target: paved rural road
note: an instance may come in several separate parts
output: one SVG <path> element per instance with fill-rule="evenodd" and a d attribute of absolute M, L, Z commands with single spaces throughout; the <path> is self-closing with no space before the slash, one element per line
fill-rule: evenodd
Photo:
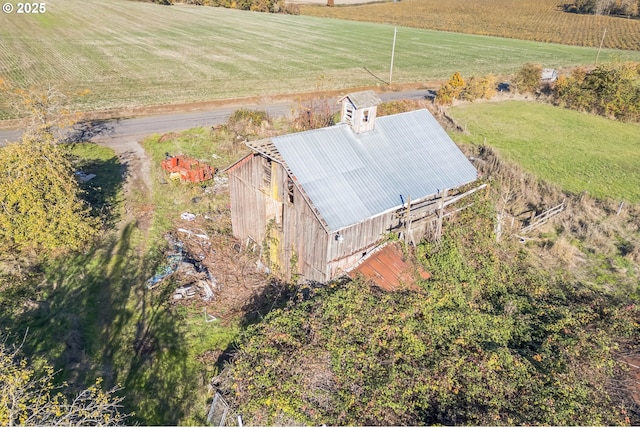
<path fill-rule="evenodd" d="M 127 174 L 127 191 L 136 188 L 144 193 L 151 188 L 151 166 L 150 161 L 139 142 L 148 135 L 158 133 L 160 134 L 200 127 L 214 126 L 225 123 L 231 114 L 239 108 L 260 109 L 275 117 L 287 116 L 296 107 L 296 103 L 289 101 L 269 104 L 241 104 L 204 111 L 181 113 L 173 113 L 133 118 L 89 121 L 80 123 L 63 133 L 71 141 L 92 141 L 98 144 L 106 146 L 114 150 L 121 163 L 126 166 Z M 384 101 L 403 99 L 424 99 L 426 89 L 418 90 L 379 93 L 380 98 Z M 22 130 L 0 130 L 0 148 L 10 142 L 20 140 Z"/>
<path fill-rule="evenodd" d="M 225 123 L 230 115 L 239 108 L 260 109 L 275 117 L 288 115 L 296 105 L 294 102 L 281 102 L 265 105 L 260 104 L 242 105 L 212 109 L 214 110 L 183 113 L 173 113 L 143 117 L 87 122 L 76 125 L 68 134 L 70 140 L 99 142 L 105 145 L 119 145 L 118 141 L 140 139 L 150 134 L 184 130 L 197 127 L 213 126 Z M 424 99 L 427 90 L 416 90 L 379 93 L 380 98 L 384 101 L 403 99 Z M 20 140 L 21 130 L 0 130 L 0 147 L 8 142 Z"/>

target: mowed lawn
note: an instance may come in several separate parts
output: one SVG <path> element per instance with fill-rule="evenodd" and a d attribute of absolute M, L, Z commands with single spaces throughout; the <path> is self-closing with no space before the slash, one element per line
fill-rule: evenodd
<path fill-rule="evenodd" d="M 520 101 L 470 104 L 451 108 L 451 114 L 470 134 L 466 136 L 455 136 L 460 140 L 478 144 L 485 143 L 498 149 L 501 154 L 521 165 L 524 169 L 573 193 L 587 192 L 595 197 L 630 202 L 640 202 L 640 125 L 623 123 L 588 114 L 534 102 Z"/>
<path fill-rule="evenodd" d="M 82 96 L 75 96 L 71 108 L 83 110 L 121 109 L 136 106 L 166 104 L 380 85 L 384 87 L 388 78 L 394 27 L 390 25 L 302 16 L 263 13 L 186 5 L 162 6 L 150 3 L 122 0 L 49 0 L 43 14 L 0 14 L 0 78 L 15 88 L 40 88 L 53 86 L 71 95 L 89 90 Z M 398 27 L 392 82 L 398 83 L 445 79 L 458 70 L 464 75 L 507 74 L 516 71 L 526 62 L 537 62 L 549 67 L 563 67 L 594 63 L 598 49 L 473 35 L 466 35 L 405 27 Z M 640 60 L 640 52 L 605 50 L 600 53 L 600 61 L 619 59 Z M 0 120 L 13 116 L 6 96 L 0 99 Z"/>

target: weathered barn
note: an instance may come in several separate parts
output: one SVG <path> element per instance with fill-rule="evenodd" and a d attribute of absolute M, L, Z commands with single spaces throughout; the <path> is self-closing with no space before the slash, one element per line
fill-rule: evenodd
<path fill-rule="evenodd" d="M 262 251 L 263 257 L 275 272 L 285 278 L 324 282 L 339 276 L 353 266 L 380 243 L 390 232 L 400 233 L 412 240 L 418 239 L 431 227 L 439 228 L 442 222 L 443 206 L 460 197 L 451 191 L 477 180 L 477 171 L 430 113 L 425 109 L 376 118 L 376 110 L 380 100 L 373 91 L 350 94 L 342 98 L 342 122 L 334 126 L 246 143 L 253 151 L 228 168 L 233 232 L 244 244 Z"/>

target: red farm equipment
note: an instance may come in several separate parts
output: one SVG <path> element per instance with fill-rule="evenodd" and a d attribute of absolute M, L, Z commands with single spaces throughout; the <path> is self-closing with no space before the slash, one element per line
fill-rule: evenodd
<path fill-rule="evenodd" d="M 215 169 L 210 166 L 195 159 L 183 155 L 173 156 L 168 156 L 162 162 L 162 168 L 170 173 L 170 177 L 178 177 L 182 180 L 196 183 L 212 179 L 216 171 Z"/>

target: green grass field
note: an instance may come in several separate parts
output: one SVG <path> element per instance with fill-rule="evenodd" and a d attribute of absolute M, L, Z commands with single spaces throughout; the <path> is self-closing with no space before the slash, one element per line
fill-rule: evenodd
<path fill-rule="evenodd" d="M 635 203 L 640 201 L 640 125 L 623 123 L 566 109 L 533 102 L 509 101 L 510 102 L 469 104 L 452 108 L 450 113 L 470 134 L 465 136 L 455 135 L 457 139 L 477 144 L 486 143 L 498 149 L 503 155 L 519 164 L 526 170 L 545 180 L 558 184 L 564 189 L 577 194 L 586 191 L 595 197 Z"/>
<path fill-rule="evenodd" d="M 186 102 L 381 85 L 388 80 L 393 28 L 389 25 L 300 16 L 248 12 L 219 8 L 178 5 L 166 7 L 148 3 L 119 0 L 92 1 L 90 7 L 82 0 L 53 0 L 46 3 L 47 11 L 39 15 L 0 14 L 0 78 L 14 88 L 35 88 L 53 85 L 62 91 L 73 94 L 89 89 L 89 94 L 75 97 L 71 107 L 80 110 L 124 109 L 128 107 Z M 458 70 L 465 76 L 512 73 L 528 62 L 537 62 L 549 67 L 565 67 L 594 62 L 598 49 L 399 27 L 395 52 L 393 82 L 398 83 L 445 79 Z M 603 50 L 599 60 L 626 59 L 640 60 L 640 51 Z M 13 114 L 6 96 L 0 99 L 0 119 L 10 118 Z"/>

